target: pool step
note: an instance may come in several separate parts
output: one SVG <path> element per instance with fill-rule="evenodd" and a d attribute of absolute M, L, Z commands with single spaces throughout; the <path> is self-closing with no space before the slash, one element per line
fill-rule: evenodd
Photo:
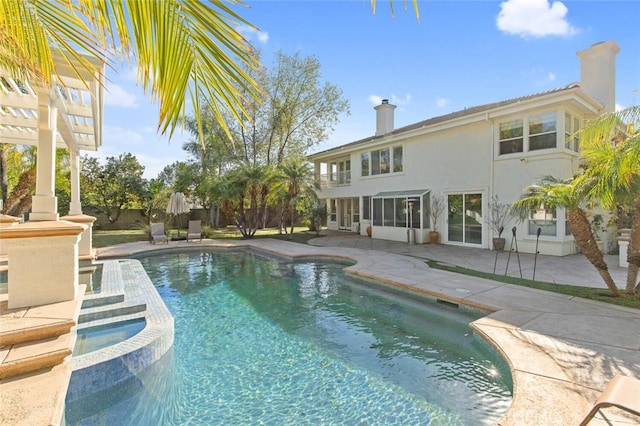
<path fill-rule="evenodd" d="M 72 328 L 76 325 L 81 305 L 84 285 L 75 300 L 48 305 L 13 309 L 8 309 L 7 294 L 0 301 L 0 379 L 35 372 L 39 370 L 49 369 L 64 362 L 71 353 L 76 339 L 76 335 Z"/>
<path fill-rule="evenodd" d="M 77 323 L 81 324 L 92 321 L 102 320 L 103 319 L 124 316 L 146 311 L 147 307 L 145 303 L 135 303 L 133 304 L 125 302 L 122 302 L 113 304 L 88 308 L 83 308 L 80 313 Z"/>

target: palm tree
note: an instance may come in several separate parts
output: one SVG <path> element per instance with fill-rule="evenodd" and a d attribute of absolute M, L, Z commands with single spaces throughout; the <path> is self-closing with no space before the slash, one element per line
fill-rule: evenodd
<path fill-rule="evenodd" d="M 587 216 L 582 207 L 585 203 L 589 186 L 575 179 L 569 180 L 562 180 L 547 176 L 534 184 L 527 187 L 521 197 L 512 204 L 511 211 L 522 219 L 527 219 L 531 211 L 542 206 L 553 209 L 559 207 L 567 209 L 570 228 L 578 246 L 589 261 L 597 270 L 613 295 L 618 297 L 619 291 L 610 274 L 602 253 L 598 248 Z"/>
<path fill-rule="evenodd" d="M 625 291 L 630 294 L 636 293 L 639 284 L 637 280 L 640 267 L 640 190 L 640 121 L 640 107 L 634 106 L 617 112 L 605 114 L 587 124 L 581 133 L 582 154 L 587 165 L 581 180 L 595 182 L 588 194 L 591 199 L 598 200 L 603 208 L 610 209 L 621 199 L 627 198 L 631 193 L 633 198 L 633 217 L 631 235 L 627 255 L 629 266 Z"/>
<path fill-rule="evenodd" d="M 315 196 L 314 188 L 319 190 L 319 186 L 316 181 L 313 168 L 301 158 L 295 158 L 282 163 L 279 168 L 278 181 L 278 185 L 276 185 L 276 191 L 285 195 L 283 199 L 287 204 L 281 207 L 287 212 L 290 220 L 290 232 L 288 238 L 290 240 L 293 233 L 296 220 L 298 199 L 302 194 L 306 194 Z"/>
<path fill-rule="evenodd" d="M 218 121 L 226 128 L 224 113 L 229 111 L 236 120 L 246 113 L 241 93 L 257 96 L 257 85 L 243 69 L 241 63 L 256 69 L 258 62 L 251 53 L 250 46 L 237 29 L 241 24 L 255 28 L 236 13 L 231 7 L 243 4 L 237 0 L 211 0 L 207 2 L 183 0 L 145 1 L 135 0 L 14 0 L 0 2 L 0 63 L 14 78 L 48 86 L 52 85 L 58 63 L 69 64 L 74 68 L 96 72 L 93 58 L 107 64 L 113 59 L 136 62 L 138 80 L 146 93 L 151 93 L 153 99 L 159 102 L 160 112 L 158 128 L 163 134 L 168 130 L 170 135 L 181 122 L 190 102 L 198 121 L 200 116 L 200 97 L 204 99 Z M 78 78 L 83 80 L 82 73 L 78 72 Z"/>

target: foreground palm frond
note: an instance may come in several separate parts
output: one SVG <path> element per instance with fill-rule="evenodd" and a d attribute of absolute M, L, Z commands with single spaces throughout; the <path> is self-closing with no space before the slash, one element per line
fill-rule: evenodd
<path fill-rule="evenodd" d="M 81 69 L 96 71 L 89 58 L 96 58 L 103 63 L 115 60 L 135 61 L 138 72 L 138 80 L 159 104 L 160 113 L 158 129 L 171 135 L 181 122 L 188 106 L 193 108 L 195 117 L 200 117 L 200 98 L 204 99 L 217 119 L 224 127 L 224 112 L 228 111 L 237 119 L 246 114 L 241 92 L 258 98 L 258 86 L 242 69 L 242 64 L 254 68 L 259 65 L 252 55 L 248 44 L 239 31 L 240 26 L 252 26 L 235 12 L 231 7 L 243 4 L 236 0 L 227 1 L 215 0 L 208 2 L 181 0 L 148 1 L 130 0 L 15 0 L 0 2 L 0 62 L 16 78 L 51 85 L 57 74 L 56 56 L 77 71 L 78 78 L 82 80 Z"/>

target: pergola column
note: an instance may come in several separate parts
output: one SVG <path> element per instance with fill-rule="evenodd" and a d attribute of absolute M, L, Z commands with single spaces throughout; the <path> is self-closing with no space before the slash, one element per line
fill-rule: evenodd
<path fill-rule="evenodd" d="M 32 200 L 32 212 L 29 216 L 29 221 L 55 221 L 59 219 L 57 208 L 57 198 L 55 195 L 55 161 L 56 157 L 57 109 L 52 103 L 49 90 L 41 87 L 38 91 L 38 136 L 37 159 L 36 190 Z"/>
<path fill-rule="evenodd" d="M 69 215 L 82 215 L 82 208 L 80 200 L 80 157 L 77 151 L 71 150 L 69 151 L 70 157 L 70 180 L 71 198 L 69 206 Z"/>

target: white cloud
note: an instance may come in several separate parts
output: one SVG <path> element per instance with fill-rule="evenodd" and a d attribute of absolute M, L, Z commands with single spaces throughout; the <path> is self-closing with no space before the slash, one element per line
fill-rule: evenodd
<path fill-rule="evenodd" d="M 120 127 L 104 125 L 103 130 L 103 145 L 112 149 L 120 150 L 122 152 L 130 152 L 126 149 L 133 146 L 140 146 L 144 144 L 145 140 L 144 136 L 137 131 Z"/>
<path fill-rule="evenodd" d="M 450 100 L 445 98 L 438 98 L 436 101 L 436 105 L 441 108 L 442 108 L 450 104 Z"/>
<path fill-rule="evenodd" d="M 548 72 L 548 81 L 551 82 L 555 81 L 556 80 L 556 76 L 555 74 L 550 72 L 549 74 Z"/>
<path fill-rule="evenodd" d="M 240 34 L 249 39 L 253 39 L 257 40 L 260 44 L 265 44 L 269 41 L 269 36 L 268 32 L 265 32 L 255 28 L 245 25 L 239 25 L 236 29 Z"/>
<path fill-rule="evenodd" d="M 105 96 L 104 101 L 105 105 L 129 108 L 137 108 L 138 106 L 136 96 L 131 92 L 126 90 L 121 86 L 112 83 L 107 85 L 105 92 Z"/>
<path fill-rule="evenodd" d="M 407 94 L 404 98 L 401 98 L 393 94 L 392 94 L 390 98 L 384 98 L 378 95 L 373 94 L 368 97 L 369 102 L 375 106 L 381 104 L 383 99 L 388 99 L 391 104 L 398 106 L 404 106 L 410 103 L 412 98 L 411 94 Z"/>
<path fill-rule="evenodd" d="M 534 37 L 557 36 L 562 36 L 575 34 L 578 31 L 567 21 L 566 17 L 568 10 L 566 6 L 560 1 L 555 1 L 551 3 L 547 0 L 507 0 L 501 4 L 501 10 L 496 21 L 498 29 L 509 34 L 518 35 L 524 38 Z"/>

